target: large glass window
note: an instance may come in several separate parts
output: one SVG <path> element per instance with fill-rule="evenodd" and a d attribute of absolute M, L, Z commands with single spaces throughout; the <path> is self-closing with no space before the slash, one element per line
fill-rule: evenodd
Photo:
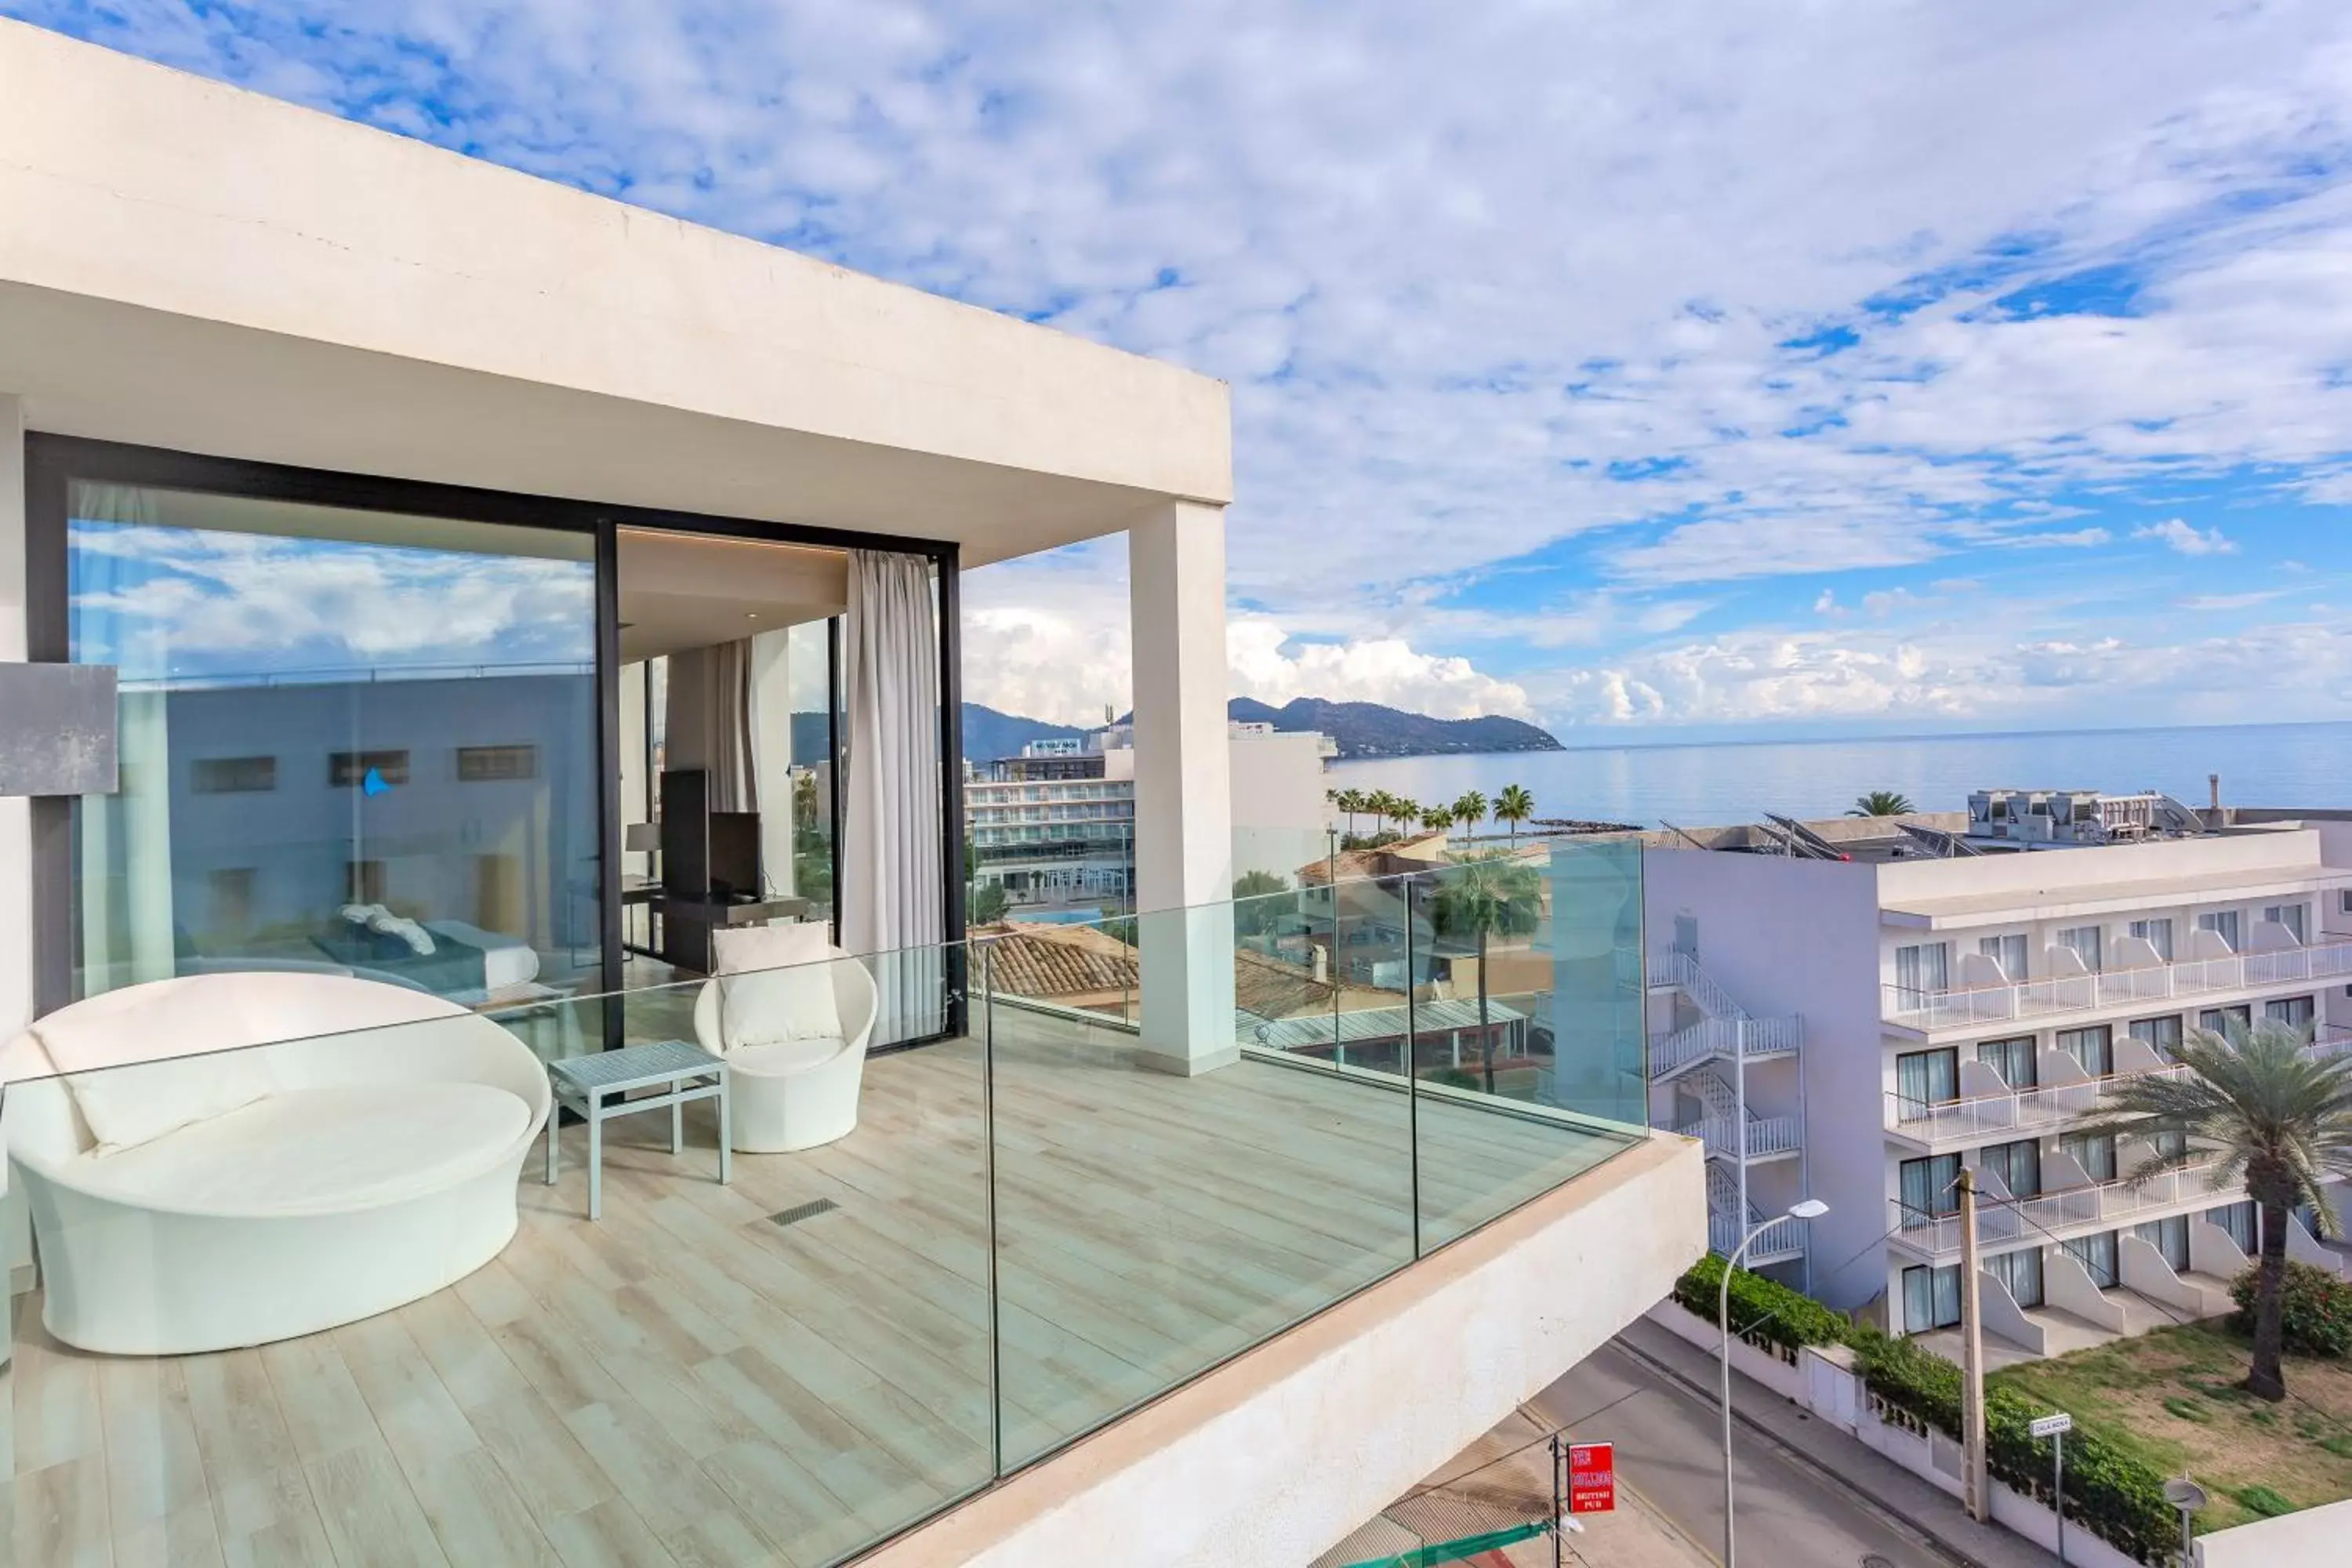
<path fill-rule="evenodd" d="M 2039 1080 L 2035 1037 L 2027 1036 L 2005 1039 L 1981 1042 L 1977 1046 L 1977 1058 L 1979 1063 L 1995 1070 L 2012 1090 L 2034 1088 Z"/>
<path fill-rule="evenodd" d="M 2095 973 L 2101 971 L 2104 965 L 2103 928 L 2095 925 L 2062 929 L 2058 933 L 2057 945 L 2071 951 L 2079 958 L 2085 968 Z"/>
<path fill-rule="evenodd" d="M 2044 1293 L 2043 1260 L 2041 1247 L 2036 1247 L 1987 1257 L 1984 1262 L 1985 1270 L 2000 1280 L 2020 1308 L 2034 1308 L 2043 1304 Z"/>
<path fill-rule="evenodd" d="M 1980 1169 L 1987 1173 L 1999 1175 L 2011 1196 L 2021 1199 L 2039 1195 L 2042 1190 L 2041 1173 L 2041 1152 L 2038 1141 L 2030 1139 L 1987 1146 L 1979 1157 Z"/>
<path fill-rule="evenodd" d="M 2061 1150 L 2074 1158 L 2094 1182 L 2104 1183 L 2116 1180 L 2118 1173 L 2116 1138 L 2111 1134 L 2070 1134 L 2061 1137 L 2060 1143 Z"/>
<path fill-rule="evenodd" d="M 2241 923 L 2239 910 L 2229 910 L 2205 912 L 2197 917 L 2198 929 L 2217 933 L 2232 952 L 2238 951 L 2241 944 Z"/>
<path fill-rule="evenodd" d="M 1899 1193 L 1905 1224 L 1914 1226 L 1937 1217 L 1958 1214 L 1959 1205 L 1957 1185 L 1960 1171 L 1960 1157 L 1955 1153 L 1901 1161 L 1899 1168 Z"/>
<path fill-rule="evenodd" d="M 2158 958 L 2168 963 L 2174 958 L 2173 921 L 2169 917 L 2137 920 L 2130 922 L 2129 935 L 2147 941 Z"/>
<path fill-rule="evenodd" d="M 2094 1284 L 2104 1289 L 2114 1288 L 2119 1281 L 2117 1232 L 2109 1231 L 2069 1240 L 2063 1244 L 2064 1250 L 2082 1264 Z"/>
<path fill-rule="evenodd" d="M 210 968 L 289 967 L 361 972 L 472 1003 L 580 983 L 602 960 L 593 539 L 586 534 L 121 485 L 73 484 L 67 536 L 70 658 L 120 669 L 121 790 L 75 809 L 76 995 Z"/>
<path fill-rule="evenodd" d="M 1979 951 L 1981 955 L 1992 958 L 2000 965 L 2004 977 L 2012 984 L 2028 979 L 2027 958 L 2028 938 L 2023 932 L 1979 938 Z"/>
<path fill-rule="evenodd" d="M 1905 1332 L 1916 1333 L 1955 1325 L 1960 1321 L 1960 1279 L 1958 1266 L 1933 1268 L 1920 1266 L 1905 1268 L 1902 1275 Z"/>
<path fill-rule="evenodd" d="M 1956 1048 L 1950 1047 L 1899 1054 L 1896 1059 L 1897 1094 L 1906 1114 L 1921 1110 L 1929 1106 L 1950 1102 L 1958 1097 Z"/>
<path fill-rule="evenodd" d="M 2315 998 L 2307 995 L 2273 1000 L 2264 1004 L 2264 1016 L 2299 1029 L 2307 1029 L 2313 1025 L 2315 1015 Z"/>
<path fill-rule="evenodd" d="M 2233 1029 L 2251 1029 L 2252 1016 L 2252 1005 L 2248 1004 L 2204 1009 L 2199 1014 L 2200 1028 L 2227 1037 Z"/>
<path fill-rule="evenodd" d="M 2135 1234 L 2141 1239 L 2155 1247 L 2176 1272 L 2185 1272 L 2189 1267 L 2189 1215 L 2175 1215 L 2135 1226 Z"/>
<path fill-rule="evenodd" d="M 1897 947 L 1895 957 L 1895 983 L 1904 992 L 1916 995 L 1942 992 L 1949 987 L 1949 943 L 1939 942 Z"/>
<path fill-rule="evenodd" d="M 2092 1077 L 2109 1077 L 2114 1071 L 2111 1026 L 2104 1026 L 2057 1031 L 2054 1043 L 2058 1050 L 2072 1058 Z"/>
<path fill-rule="evenodd" d="M 2148 1045 L 2161 1057 L 2168 1060 L 2175 1059 L 2183 1037 L 2182 1019 L 2178 1014 L 2132 1020 L 2126 1025 L 2126 1034 Z"/>

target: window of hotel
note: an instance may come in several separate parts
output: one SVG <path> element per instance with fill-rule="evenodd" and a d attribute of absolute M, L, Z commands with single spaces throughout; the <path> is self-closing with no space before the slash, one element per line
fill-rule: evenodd
<path fill-rule="evenodd" d="M 409 753 L 405 749 L 363 752 L 330 752 L 327 784 L 336 789 L 363 788 L 373 793 L 377 789 L 409 784 Z M 374 786 L 370 786 L 369 774 L 375 774 Z"/>
<path fill-rule="evenodd" d="M 1958 1213 L 1957 1184 L 1960 1169 L 1960 1157 L 1955 1153 L 1902 1161 L 1899 1169 L 1899 1191 L 1906 1224 L 1914 1226 L 1926 1220 Z"/>
<path fill-rule="evenodd" d="M 2174 959 L 2174 922 L 2169 917 L 2139 920 L 2130 922 L 2129 932 L 2131 936 L 2147 941 L 2160 960 L 2168 963 Z"/>
<path fill-rule="evenodd" d="M 2093 1282 L 2103 1289 L 2114 1288 L 2119 1281 L 2117 1248 L 2117 1233 L 2110 1231 L 2063 1242 L 2064 1250 L 2081 1263 Z"/>
<path fill-rule="evenodd" d="M 2024 1198 L 2039 1195 L 2042 1190 L 2040 1143 L 2035 1140 L 2029 1139 L 1985 1147 L 1980 1155 L 1979 1165 L 1980 1171 L 1998 1175 L 2011 1197 Z"/>
<path fill-rule="evenodd" d="M 2242 1028 L 2251 1028 L 2252 1016 L 2251 1005 L 2237 1005 L 2216 1008 L 2202 1009 L 2199 1015 L 2200 1027 L 2227 1037 L 2232 1026 Z"/>
<path fill-rule="evenodd" d="M 1918 994 L 1940 992 L 1948 988 L 1948 942 L 1939 942 L 1899 946 L 1895 954 L 1895 979 L 1897 986 L 1906 992 Z"/>
<path fill-rule="evenodd" d="M 2315 1015 L 2315 998 L 2307 995 L 2273 1000 L 2264 1004 L 2264 1016 L 2300 1029 L 2311 1027 Z"/>
<path fill-rule="evenodd" d="M 1978 950 L 1981 955 L 1992 958 L 1999 963 L 2005 977 L 2013 984 L 2027 978 L 2027 938 L 2022 932 L 1980 938 Z"/>
<path fill-rule="evenodd" d="M 1906 1268 L 1902 1275 L 1905 1332 L 1917 1333 L 1957 1325 L 1960 1321 L 1960 1279 L 1958 1266 L 1933 1267 L 1918 1266 Z"/>
<path fill-rule="evenodd" d="M 2039 1081 L 2035 1037 L 2028 1036 L 2005 1039 L 1981 1042 L 1977 1045 L 1977 1060 L 1998 1073 L 2011 1089 L 2021 1089 L 2035 1087 Z"/>
<path fill-rule="evenodd" d="M 2086 1072 L 2095 1077 L 2109 1077 L 2114 1071 L 2111 1030 L 2106 1025 L 2058 1032 L 2055 1036 L 2055 1048 L 2074 1058 Z"/>
<path fill-rule="evenodd" d="M 2263 920 L 2284 925 L 2298 942 L 2307 942 L 2307 923 L 2306 906 L 2300 902 L 2267 906 L 2263 911 Z"/>
<path fill-rule="evenodd" d="M 2068 1134 L 2060 1139 L 2060 1150 L 2076 1160 L 2094 1182 L 2105 1183 L 2117 1178 L 2116 1139 L 2113 1134 Z"/>
<path fill-rule="evenodd" d="M 2043 1260 L 2041 1247 L 2035 1247 L 1988 1257 L 1984 1260 L 1985 1270 L 2000 1281 L 2020 1308 L 2034 1308 L 2043 1304 L 2044 1295 Z"/>
<path fill-rule="evenodd" d="M 2257 1212 L 2255 1203 L 2248 1199 L 2208 1210 L 2203 1217 L 2228 1234 L 2242 1251 L 2251 1256 L 2257 1251 Z"/>
<path fill-rule="evenodd" d="M 2197 917 L 2198 929 L 2217 933 L 2233 952 L 2240 949 L 2241 914 L 2235 910 L 2203 912 Z"/>
<path fill-rule="evenodd" d="M 276 788 L 277 759 L 270 755 L 243 757 L 194 759 L 192 763 L 190 787 L 194 794 L 268 793 Z"/>
<path fill-rule="evenodd" d="M 240 962 L 362 967 L 445 995 L 479 995 L 490 952 L 554 984 L 592 973 L 602 953 L 593 535 L 115 483 L 71 483 L 65 528 L 68 657 L 119 668 L 120 791 L 73 805 L 74 995 Z M 541 775 L 523 789 L 457 791 L 453 770 L 410 766 L 412 758 L 449 750 L 470 724 L 537 749 Z M 341 910 L 352 902 L 378 902 L 419 925 L 433 952 L 351 921 Z M 239 796 L 271 784 L 280 771 L 305 787 L 279 790 L 264 810 Z"/>
<path fill-rule="evenodd" d="M 2175 1215 L 2135 1226 L 2134 1232 L 2137 1237 L 2156 1248 L 2176 1272 L 2186 1271 L 2189 1266 L 2189 1215 Z"/>
<path fill-rule="evenodd" d="M 2188 1150 L 2188 1139 L 2185 1131 L 2158 1131 L 2150 1137 L 2149 1143 L 2154 1153 L 2159 1156 L 2170 1156 L 2185 1154 Z"/>
<path fill-rule="evenodd" d="M 456 752 L 457 776 L 460 782 L 502 782 L 532 780 L 538 776 L 538 751 L 535 745 L 524 744 L 460 746 Z"/>
<path fill-rule="evenodd" d="M 2132 1020 L 2126 1026 L 2126 1034 L 2148 1045 L 2161 1057 L 2168 1060 L 2175 1059 L 2183 1037 L 2182 1018 L 2178 1015 Z"/>
<path fill-rule="evenodd" d="M 1958 1052 L 1953 1047 L 1936 1049 L 1904 1053 L 1896 1058 L 1897 1097 L 1906 1110 L 1950 1102 L 1958 1098 Z"/>
<path fill-rule="evenodd" d="M 2095 973 L 2103 968 L 2103 929 L 2097 925 L 2061 929 L 2057 934 L 2057 945 L 2073 951 L 2086 968 Z"/>

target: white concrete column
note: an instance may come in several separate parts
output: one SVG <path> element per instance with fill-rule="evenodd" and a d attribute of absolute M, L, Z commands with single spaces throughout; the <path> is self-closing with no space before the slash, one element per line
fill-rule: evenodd
<path fill-rule="evenodd" d="M 1148 1062 L 1187 1075 L 1235 1062 L 1231 781 L 1226 714 L 1229 681 L 1226 646 L 1224 519 L 1222 507 L 1171 501 L 1137 522 L 1129 533 L 1137 818 L 1135 842 L 1141 981 L 1141 1044 Z"/>
<path fill-rule="evenodd" d="M 0 796 L 0 1044 L 14 1038 L 30 1022 L 33 1011 L 34 967 L 31 891 L 33 850 L 30 800 Z M 0 392 L 0 662 L 24 662 L 27 657 L 26 598 L 26 479 L 22 400 Z M 0 1163 L 0 1278 L 9 1281 L 0 1301 L 16 1289 L 29 1287 L 30 1246 L 27 1215 L 21 1200 L 7 1192 L 5 1163 Z M 5 1363 L 9 1335 L 0 1331 L 0 1365 Z"/>

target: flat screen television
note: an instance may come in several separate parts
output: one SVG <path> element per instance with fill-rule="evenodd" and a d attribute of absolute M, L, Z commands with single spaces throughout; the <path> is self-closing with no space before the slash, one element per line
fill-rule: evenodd
<path fill-rule="evenodd" d="M 712 900 L 754 901 L 761 895 L 759 812 L 712 812 L 709 814 L 709 885 Z"/>

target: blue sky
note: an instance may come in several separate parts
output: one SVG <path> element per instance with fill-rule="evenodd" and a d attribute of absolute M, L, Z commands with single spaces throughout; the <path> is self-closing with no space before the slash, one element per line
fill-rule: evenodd
<path fill-rule="evenodd" d="M 1196 367 L 1233 382 L 1240 499 L 1230 519 L 1235 689 L 1278 701 L 1301 693 L 1538 718 L 1574 742 L 1606 739 L 2352 718 L 2352 7 L 2290 0 L 1947 5 L 1902 0 L 1728 8 L 1701 0 L 1531 5 L 1207 0 L 1179 6 L 682 0 L 662 7 L 588 7 L 545 0 L 359 0 L 326 6 L 0 0 L 3 12 L 399 132 Z M 973 575 L 967 682 L 982 700 L 1062 719 L 1125 700 L 1123 552 L 1108 546 Z"/>

